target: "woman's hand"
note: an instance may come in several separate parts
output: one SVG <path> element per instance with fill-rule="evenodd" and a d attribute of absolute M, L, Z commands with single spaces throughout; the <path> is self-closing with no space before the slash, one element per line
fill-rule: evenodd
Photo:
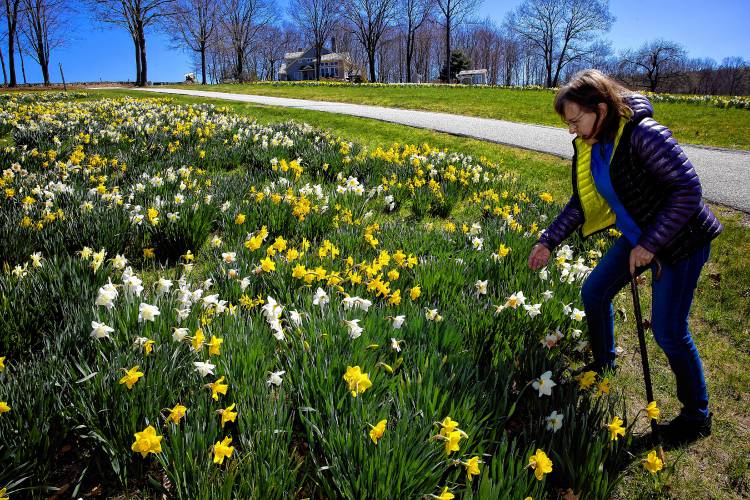
<path fill-rule="evenodd" d="M 636 268 L 648 265 L 654 258 L 654 254 L 639 245 L 638 245 L 631 250 L 629 262 L 630 268 L 630 272 L 631 276 L 634 275 Z"/>
<path fill-rule="evenodd" d="M 543 245 L 539 243 L 532 248 L 528 260 L 528 265 L 531 269 L 536 270 L 541 268 L 546 265 L 551 253 L 552 252 Z"/>

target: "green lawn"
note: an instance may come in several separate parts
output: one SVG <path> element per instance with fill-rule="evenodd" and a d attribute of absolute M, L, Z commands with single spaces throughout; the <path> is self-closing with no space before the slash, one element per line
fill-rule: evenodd
<path fill-rule="evenodd" d="M 260 84 L 225 84 L 221 85 L 195 85 L 174 87 L 196 90 L 214 91 L 354 103 L 443 112 L 562 127 L 561 121 L 552 108 L 554 92 L 550 90 L 535 90 L 469 87 L 465 88 L 445 87 L 394 87 L 342 86 L 332 87 L 322 86 L 314 87 Z M 680 142 L 736 149 L 750 149 L 750 110 L 724 109 L 702 105 L 679 103 L 655 103 L 655 119 L 669 127 Z"/>

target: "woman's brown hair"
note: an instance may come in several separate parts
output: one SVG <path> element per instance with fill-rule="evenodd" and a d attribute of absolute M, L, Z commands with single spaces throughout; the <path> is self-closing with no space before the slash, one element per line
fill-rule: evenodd
<path fill-rule="evenodd" d="M 568 83 L 559 89 L 555 97 L 554 108 L 558 115 L 565 118 L 564 107 L 566 103 L 573 102 L 588 112 L 596 113 L 595 130 L 601 118 L 598 106 L 599 102 L 607 105 L 606 116 L 596 132 L 595 137 L 599 140 L 613 141 L 618 130 L 621 117 L 628 116 L 632 113 L 622 98 L 629 93 L 627 89 L 596 69 L 588 69 L 575 74 Z"/>

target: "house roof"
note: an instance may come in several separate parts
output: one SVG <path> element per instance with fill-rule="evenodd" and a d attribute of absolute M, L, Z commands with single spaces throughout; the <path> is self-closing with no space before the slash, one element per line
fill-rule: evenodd
<path fill-rule="evenodd" d="M 338 52 L 334 53 L 330 53 L 321 55 L 321 62 L 328 62 L 341 60 L 350 59 L 350 56 L 348 52 Z M 307 51 L 299 51 L 297 52 L 289 52 L 284 55 L 284 59 L 287 64 L 288 65 L 294 61 L 302 57 Z"/>
<path fill-rule="evenodd" d="M 457 74 L 457 77 L 464 76 L 476 75 L 481 74 L 487 74 L 487 69 L 480 69 L 476 70 L 466 70 L 462 71 Z"/>

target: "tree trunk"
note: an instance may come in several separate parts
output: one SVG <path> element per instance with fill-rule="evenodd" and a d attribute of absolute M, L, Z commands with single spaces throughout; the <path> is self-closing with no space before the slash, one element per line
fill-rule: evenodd
<path fill-rule="evenodd" d="M 372 47 L 367 49 L 368 57 L 368 62 L 370 78 L 371 83 L 376 81 L 375 60 L 376 59 L 374 47 Z"/>
<path fill-rule="evenodd" d="M 18 53 L 21 64 L 22 73 L 24 85 L 28 84 L 27 83 L 27 80 L 25 71 L 25 67 L 24 60 L 22 54 L 20 42 L 18 33 L 16 30 L 16 39 L 18 51 Z"/>
<path fill-rule="evenodd" d="M 451 63 L 450 58 L 451 60 L 450 27 L 450 17 L 446 16 L 446 60 L 447 74 L 446 73 L 447 82 L 446 83 L 450 84 L 451 80 Z"/>
<path fill-rule="evenodd" d="M 148 83 L 147 70 L 146 43 L 145 35 L 142 26 L 139 30 L 139 45 L 140 49 L 141 69 L 141 85 L 146 87 Z"/>
<path fill-rule="evenodd" d="M 141 86 L 141 67 L 140 46 L 136 35 L 133 35 L 134 46 L 135 50 L 136 74 L 135 82 L 136 86 Z"/>
<path fill-rule="evenodd" d="M 4 85 L 7 85 L 8 82 L 6 69 L 5 60 L 1 49 L 0 51 L 0 63 L 2 66 L 3 75 L 4 81 Z"/>
<path fill-rule="evenodd" d="M 45 87 L 50 85 L 49 67 L 49 63 L 48 59 L 42 59 L 42 61 L 40 64 L 42 72 Z"/>
<path fill-rule="evenodd" d="M 202 42 L 200 51 L 201 57 L 201 61 L 202 81 L 202 85 L 206 85 L 207 84 L 206 77 L 206 44 Z"/>
<path fill-rule="evenodd" d="M 16 77 L 14 56 L 15 32 L 16 27 L 14 22 L 12 26 L 12 33 L 9 28 L 8 37 L 8 59 L 9 81 L 9 87 L 15 87 L 17 84 Z"/>
<path fill-rule="evenodd" d="M 406 60 L 406 79 L 407 83 L 412 83 L 412 61 L 413 57 L 414 45 L 413 34 L 409 31 L 407 34 Z"/>

